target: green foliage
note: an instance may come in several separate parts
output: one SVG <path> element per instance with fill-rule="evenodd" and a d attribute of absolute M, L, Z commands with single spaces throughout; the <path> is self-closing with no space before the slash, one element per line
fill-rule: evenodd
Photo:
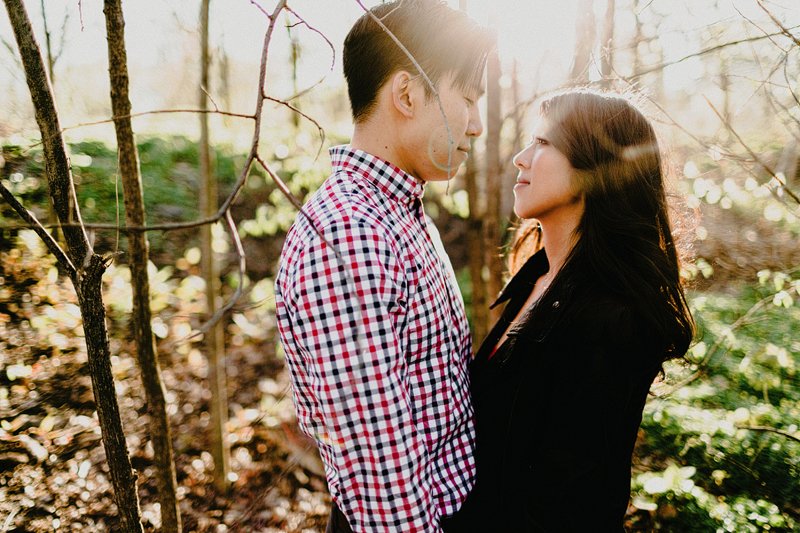
<path fill-rule="evenodd" d="M 310 193 L 315 192 L 330 173 L 330 167 L 327 158 L 310 156 L 311 151 L 303 150 L 290 155 L 288 147 L 279 144 L 275 155 L 278 160 L 275 164 L 278 176 L 285 182 L 291 192 L 302 204 Z M 297 213 L 296 209 L 286 198 L 280 190 L 267 177 L 264 183 L 267 199 L 256 208 L 255 218 L 244 220 L 239 224 L 241 237 L 249 236 L 258 238 L 278 235 L 286 232 L 293 223 Z"/>
<path fill-rule="evenodd" d="M 651 400 L 646 407 L 642 423 L 645 437 L 638 453 L 659 465 L 668 465 L 662 471 L 656 466 L 633 479 L 634 504 L 638 509 L 632 523 L 672 531 L 794 531 L 800 524 L 800 447 L 798 425 L 800 418 L 800 387 L 797 370 L 800 359 L 800 343 L 796 334 L 800 313 L 797 301 L 799 284 L 797 273 L 778 273 L 763 271 L 753 284 L 741 286 L 733 293 L 692 295 L 691 301 L 700 332 L 700 339 L 687 357 L 688 363 L 667 368 L 677 382 L 688 373 L 698 373 L 699 377 L 663 397 Z"/>
<path fill-rule="evenodd" d="M 147 223 L 152 223 L 192 220 L 198 218 L 198 148 L 196 142 L 180 136 L 142 138 L 138 145 Z M 125 215 L 122 186 L 118 179 L 116 151 L 99 141 L 84 141 L 67 145 L 78 201 L 84 222 L 115 223 L 118 217 L 124 223 Z M 23 150 L 20 146 L 6 145 L 1 148 L 5 163 L 2 174 L 11 190 L 26 207 L 39 213 L 40 218 L 45 215 L 48 201 L 41 149 Z M 231 149 L 223 146 L 215 148 L 213 155 L 221 196 L 229 192 L 244 162 L 244 155 L 234 155 Z M 164 235 L 154 232 L 149 234 L 152 250 L 157 253 L 164 247 Z M 5 205 L 0 212 L 0 222 L 17 223 L 19 219 Z"/>
<path fill-rule="evenodd" d="M 0 381 L 5 369 L 5 378 L 12 381 L 29 377 L 39 357 L 51 357 L 76 351 L 84 352 L 82 321 L 74 291 L 68 279 L 60 277 L 54 260 L 33 230 L 22 230 L 16 238 L 10 251 L 0 253 L 0 351 L 4 356 L 0 361 Z M 203 337 L 187 340 L 193 329 L 199 326 L 205 307 L 205 283 L 199 272 L 200 252 L 191 247 L 174 265 L 158 268 L 150 262 L 149 269 L 154 332 L 157 338 L 175 343 L 171 348 L 175 354 L 194 357 L 195 362 L 200 357 L 196 345 Z M 271 334 L 269 325 L 274 323 L 274 297 L 272 279 L 265 278 L 253 284 L 245 277 L 245 293 L 234 310 L 227 328 L 231 344 L 238 347 L 248 341 L 264 341 Z M 118 340 L 128 338 L 129 318 L 132 309 L 130 271 L 126 265 L 112 264 L 103 277 L 104 302 L 107 307 L 113 350 L 119 349 Z M 226 292 L 229 296 L 233 289 L 229 287 Z"/>
<path fill-rule="evenodd" d="M 722 496 L 718 497 L 708 492 L 693 480 L 697 470 L 693 467 L 679 467 L 671 465 L 662 472 L 644 472 L 633 480 L 633 488 L 637 495 L 632 502 L 636 508 L 653 513 L 649 516 L 639 515 L 634 526 L 652 527 L 657 525 L 659 529 L 680 532 L 757 532 L 764 531 L 787 532 L 794 531 L 797 524 L 795 520 L 782 514 L 776 505 L 764 499 L 755 500 L 745 497 L 736 497 L 729 500 Z M 725 471 L 719 470 L 714 472 L 714 479 L 724 479 Z"/>

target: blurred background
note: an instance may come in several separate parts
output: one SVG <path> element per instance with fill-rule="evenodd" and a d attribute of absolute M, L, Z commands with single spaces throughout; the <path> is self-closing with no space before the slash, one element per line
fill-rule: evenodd
<path fill-rule="evenodd" d="M 676 228 L 690 250 L 682 267 L 700 332 L 686 361 L 669 366 L 647 405 L 634 461 L 633 494 L 625 526 L 631 531 L 796 531 L 800 529 L 800 306 L 800 11 L 792 1 L 744 0 L 452 0 L 448 3 L 498 32 L 498 53 L 489 60 L 483 115 L 485 130 L 468 163 L 450 184 L 428 184 L 425 209 L 436 222 L 457 273 L 477 344 L 493 321 L 486 307 L 507 278 L 502 253 L 514 227 L 511 156 L 525 144 L 536 116 L 536 98 L 560 87 L 587 85 L 638 93 L 659 131 L 674 194 Z M 149 232 L 153 326 L 158 342 L 174 439 L 179 497 L 186 531 L 323 531 L 329 501 L 316 451 L 297 433 L 282 353 L 276 341 L 272 280 L 284 236 L 297 212 L 262 169 L 254 168 L 231 210 L 247 257 L 245 277 L 240 279 L 235 244 L 220 223 L 212 226 L 211 239 L 221 302 L 243 284 L 244 293 L 222 322 L 227 389 L 224 447 L 231 460 L 226 492 L 213 482 L 216 469 L 210 450 L 209 343 L 185 337 L 203 322 L 207 307 L 199 228 Z M 72 287 L 37 238 L 4 202 L 0 207 L 0 519 L 7 531 L 93 531 L 113 527 L 115 511 L 91 393 L 81 322 Z M 256 107 L 263 38 L 275 1 L 210 1 L 208 82 L 201 91 L 200 2 L 145 1 L 125 3 L 126 41 L 134 117 L 148 224 L 189 221 L 200 218 L 200 119 L 196 111 L 201 93 L 210 108 L 250 115 Z M 329 175 L 328 147 L 346 142 L 352 126 L 341 66 L 341 42 L 363 9 L 353 0 L 295 0 L 281 13 L 268 52 L 266 92 L 314 119 L 317 125 L 277 102 L 265 102 L 259 153 L 301 201 Z M 90 224 L 115 224 L 124 217 L 111 112 L 104 17 L 100 0 L 27 0 L 26 5 L 49 73 L 70 158 L 81 212 L 99 254 L 127 250 L 125 234 Z M 0 179 L 42 221 L 51 220 L 39 133 L 9 19 L 0 14 Z M 157 530 L 161 519 L 130 320 L 130 274 L 125 253 L 120 253 L 104 277 L 114 375 L 131 458 L 140 475 L 139 490 L 146 529 Z M 207 115 L 217 201 L 224 202 L 242 170 L 253 139 L 253 120 L 214 113 Z M 575 512 L 592 496 L 575 487 Z"/>

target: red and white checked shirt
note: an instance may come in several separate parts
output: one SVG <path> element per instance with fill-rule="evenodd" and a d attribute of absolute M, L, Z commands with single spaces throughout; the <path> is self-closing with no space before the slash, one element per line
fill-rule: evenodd
<path fill-rule="evenodd" d="M 402 170 L 363 151 L 342 146 L 331 148 L 333 173 L 303 208 L 312 222 L 300 214 L 286 237 L 276 281 L 277 322 L 293 385 L 293 394 L 301 428 L 318 442 L 331 495 L 355 531 L 438 531 L 440 518 L 457 512 L 474 483 L 474 432 L 467 366 L 471 353 L 470 334 L 462 302 L 429 235 L 421 202 L 423 184 Z M 320 230 L 339 255 L 315 232 Z"/>

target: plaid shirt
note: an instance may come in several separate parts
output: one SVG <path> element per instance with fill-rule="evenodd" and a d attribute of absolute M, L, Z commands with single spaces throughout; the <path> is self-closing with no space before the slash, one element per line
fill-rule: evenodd
<path fill-rule="evenodd" d="M 474 474 L 474 433 L 467 367 L 471 352 L 471 341 L 463 304 L 429 235 L 421 202 L 423 184 L 402 170 L 367 153 L 342 146 L 331 148 L 333 173 L 304 207 L 314 226 L 300 214 L 287 235 L 276 280 L 276 302 L 278 326 L 292 380 L 294 399 L 301 428 L 318 442 L 331 495 L 355 531 L 439 531 L 439 519 L 458 510 L 472 487 Z M 319 229 L 341 257 L 317 235 L 314 228 Z"/>

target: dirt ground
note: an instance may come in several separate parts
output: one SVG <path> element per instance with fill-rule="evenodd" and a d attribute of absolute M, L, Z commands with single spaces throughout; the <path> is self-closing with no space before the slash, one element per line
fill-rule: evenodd
<path fill-rule="evenodd" d="M 231 447 L 231 469 L 235 476 L 228 494 L 219 494 L 214 488 L 211 456 L 208 452 L 208 398 L 201 365 L 162 357 L 163 375 L 168 395 L 184 532 L 229 532 L 324 531 L 330 501 L 315 449 L 300 437 L 292 422 L 293 412 L 283 363 L 275 357 L 272 346 L 247 346 L 230 351 L 227 365 L 231 417 L 227 426 Z M 0 530 L 10 532 L 115 531 L 116 513 L 84 353 L 78 349 L 55 356 L 40 356 L 32 363 L 30 375 L 9 380 L 7 372 L 0 375 L 0 386 L 4 392 L 0 398 Z M 138 371 L 129 350 L 111 351 L 122 355 L 112 357 L 118 395 L 132 463 L 139 476 L 139 494 L 145 531 L 156 531 L 161 524 L 152 460 L 152 448 L 147 442 L 147 415 Z"/>

